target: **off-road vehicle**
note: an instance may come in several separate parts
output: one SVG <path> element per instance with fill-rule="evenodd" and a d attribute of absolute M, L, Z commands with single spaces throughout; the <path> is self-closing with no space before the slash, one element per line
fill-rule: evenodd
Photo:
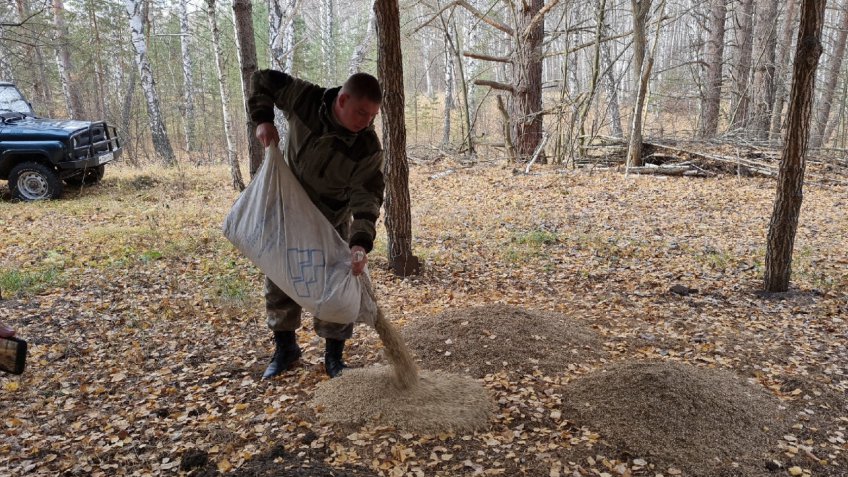
<path fill-rule="evenodd" d="M 103 177 L 105 165 L 119 157 L 122 150 L 116 129 L 102 121 L 91 122 L 87 121 L 44 119 L 35 116 L 31 105 L 13 83 L 0 82 L 0 180 L 7 180 L 12 197 L 24 201 L 55 199 L 62 195 L 63 183 L 73 186 L 97 184 Z"/>

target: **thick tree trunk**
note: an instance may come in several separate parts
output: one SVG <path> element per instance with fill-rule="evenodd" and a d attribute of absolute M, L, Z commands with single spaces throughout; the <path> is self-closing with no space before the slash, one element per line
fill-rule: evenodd
<path fill-rule="evenodd" d="M 206 0 L 207 6 L 207 13 L 210 29 L 212 33 L 212 40 L 215 53 L 215 60 L 221 103 L 223 123 L 227 147 L 228 162 L 231 168 L 232 185 L 236 191 L 242 191 L 245 187 L 240 170 L 237 154 L 235 148 L 232 127 L 232 123 L 229 108 L 229 97 L 226 87 L 227 79 L 225 70 L 222 64 L 223 52 L 220 40 L 220 32 L 217 26 L 215 0 Z"/>
<path fill-rule="evenodd" d="M 752 62 L 753 34 L 753 0 L 742 0 L 741 11 L 737 12 L 738 31 L 736 36 L 738 45 L 738 57 L 734 73 L 735 79 L 735 89 L 733 101 L 731 108 L 731 129 L 742 129 L 746 127 L 749 114 L 750 94 L 750 74 Z"/>
<path fill-rule="evenodd" d="M 373 34 L 375 30 L 376 18 L 374 7 L 374 0 L 371 0 L 371 7 L 369 10 L 369 16 L 366 28 L 362 41 L 356 47 L 349 63 L 348 73 L 352 75 L 359 72 L 366 53 L 370 47 L 371 42 L 373 38 Z"/>
<path fill-rule="evenodd" d="M 180 0 L 179 7 L 179 18 L 181 35 L 180 40 L 182 65 L 184 89 L 183 90 L 183 111 L 184 115 L 183 122 L 185 138 L 185 151 L 191 151 L 195 150 L 197 144 L 196 137 L 196 117 L 194 103 L 195 92 L 194 88 L 193 69 L 192 58 L 190 52 L 191 35 L 188 18 L 188 0 Z"/>
<path fill-rule="evenodd" d="M 752 120 L 750 129 L 754 138 L 764 140 L 769 138 L 771 114 L 774 105 L 775 85 L 774 77 L 775 71 L 776 30 L 777 10 L 779 0 L 764 0 L 757 3 L 757 21 L 755 35 L 757 46 L 755 50 L 756 57 L 754 73 L 753 102 Z"/>
<path fill-rule="evenodd" d="M 647 79 L 645 73 L 646 68 L 643 64 L 645 60 L 647 51 L 647 17 L 651 7 L 651 0 L 631 0 L 634 42 L 633 74 L 634 82 L 634 89 L 637 93 L 635 98 L 630 130 L 630 134 L 627 159 L 627 167 L 638 167 L 642 165 L 642 118 L 645 92 L 647 91 Z"/>
<path fill-rule="evenodd" d="M 390 267 L 396 275 L 405 276 L 420 273 L 419 259 L 412 254 L 411 211 L 408 185 L 409 175 L 406 151 L 406 136 L 404 112 L 404 95 L 400 29 L 400 14 L 397 0 L 377 0 L 374 5 L 377 19 L 377 29 L 379 41 L 379 55 L 378 66 L 384 97 L 382 108 L 383 140 L 385 160 L 386 183 L 385 218 L 388 242 L 388 256 Z"/>
<path fill-rule="evenodd" d="M 132 42 L 136 53 L 135 58 L 141 81 L 141 85 L 145 95 L 152 140 L 157 156 L 168 166 L 174 165 L 176 161 L 166 130 L 165 124 L 160 111 L 158 95 L 156 91 L 152 70 L 147 57 L 147 47 L 145 39 L 143 7 L 143 0 L 126 0 L 126 6 L 130 21 Z"/>
<path fill-rule="evenodd" d="M 846 49 L 846 40 L 848 40 L 848 11 L 844 2 L 842 2 L 840 27 L 839 27 L 836 41 L 832 52 L 830 56 L 829 68 L 823 90 L 817 105 L 817 112 L 814 131 L 810 140 L 810 147 L 815 148 L 823 147 L 828 140 L 827 134 L 828 130 L 830 112 L 832 107 L 832 103 L 839 78 Z"/>
<path fill-rule="evenodd" d="M 69 48 L 68 29 L 64 19 L 65 11 L 62 0 L 53 0 L 53 13 L 54 23 L 56 30 L 55 45 L 57 61 L 63 91 L 65 98 L 68 115 L 72 119 L 87 119 L 78 90 L 78 83 L 73 76 L 74 70 Z"/>
<path fill-rule="evenodd" d="M 706 66 L 704 85 L 704 96 L 702 100 L 700 128 L 698 134 L 702 138 L 710 138 L 715 136 L 718 128 L 721 98 L 723 57 L 725 26 L 727 11 L 726 0 L 711 0 L 710 13 L 710 31 L 706 46 L 705 58 Z"/>
<path fill-rule="evenodd" d="M 792 48 L 792 40 L 795 29 L 795 19 L 797 10 L 796 5 L 798 0 L 787 0 L 787 6 L 783 26 L 783 38 L 779 45 L 780 52 L 778 58 L 775 75 L 775 98 L 774 105 L 770 122 L 770 141 L 777 141 L 780 139 L 781 129 L 783 125 L 783 110 L 787 94 L 787 83 L 788 71 L 790 71 L 789 58 Z"/>
<path fill-rule="evenodd" d="M 233 0 L 235 34 L 241 75 L 242 102 L 246 120 L 245 124 L 249 154 L 249 171 L 251 179 L 259 168 L 263 160 L 263 149 L 255 135 L 255 127 L 250 119 L 247 103 L 247 99 L 251 94 L 250 88 L 252 75 L 258 69 L 256 49 L 252 15 L 252 0 Z"/>
<path fill-rule="evenodd" d="M 531 22 L 544 6 L 544 0 L 528 0 L 517 5 L 517 22 L 515 30 L 515 48 L 512 57 L 513 73 L 512 130 L 512 140 L 520 160 L 530 160 L 542 137 L 542 43 L 544 32 L 544 21 L 538 21 L 531 26 Z"/>
<path fill-rule="evenodd" d="M 824 21 L 825 0 L 802 0 L 800 26 L 798 37 L 788 115 L 787 135 L 782 155 L 774 207 L 768 230 L 764 283 L 765 290 L 771 292 L 783 292 L 788 290 L 794 244 L 802 201 L 805 163 L 812 111 L 812 100 L 816 77 L 816 71 L 822 50 L 822 29 Z"/>

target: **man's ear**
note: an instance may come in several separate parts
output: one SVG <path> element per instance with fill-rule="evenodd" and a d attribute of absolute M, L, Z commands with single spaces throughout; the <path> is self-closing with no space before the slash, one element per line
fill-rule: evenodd
<path fill-rule="evenodd" d="M 340 92 L 338 96 L 338 101 L 340 108 L 344 108 L 345 105 L 350 96 L 349 94 L 344 92 Z"/>

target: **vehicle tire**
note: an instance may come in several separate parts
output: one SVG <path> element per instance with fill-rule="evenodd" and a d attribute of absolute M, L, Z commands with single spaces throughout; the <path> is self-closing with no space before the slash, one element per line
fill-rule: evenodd
<path fill-rule="evenodd" d="M 11 192 L 13 198 L 23 201 L 32 201 L 59 198 L 62 192 L 62 183 L 57 174 L 52 168 L 36 162 L 24 162 L 12 168 L 10 172 L 8 182 Z"/>
<path fill-rule="evenodd" d="M 105 173 L 105 165 L 100 165 L 93 168 L 88 168 L 81 174 L 66 178 L 65 183 L 71 186 L 94 185 L 101 181 Z"/>

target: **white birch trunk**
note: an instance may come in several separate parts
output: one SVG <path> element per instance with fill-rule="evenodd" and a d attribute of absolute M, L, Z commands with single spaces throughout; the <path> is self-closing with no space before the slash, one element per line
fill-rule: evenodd
<path fill-rule="evenodd" d="M 334 33 L 335 25 L 334 4 L 333 0 L 320 0 L 320 8 L 321 44 L 324 78 L 326 83 L 333 84 L 337 81 L 335 63 L 335 37 Z"/>
<path fill-rule="evenodd" d="M 295 40 L 294 23 L 294 16 L 298 6 L 298 0 L 270 0 L 269 11 L 269 47 L 271 68 L 291 74 L 292 69 L 294 44 Z"/>
<path fill-rule="evenodd" d="M 188 0 L 180 0 L 179 8 L 180 38 L 181 54 L 184 86 L 183 93 L 183 99 L 185 146 L 185 151 L 194 151 L 196 143 L 196 123 L 194 101 L 195 93 L 192 66 L 192 59 L 190 53 L 190 46 L 191 36 L 188 18 Z"/>
<path fill-rule="evenodd" d="M 130 21 L 131 39 L 136 53 L 135 58 L 143 91 L 145 96 L 152 140 L 157 156 L 168 166 L 174 165 L 176 161 L 167 133 L 159 105 L 159 99 L 155 87 L 155 83 L 151 67 L 147 57 L 147 48 L 144 30 L 143 0 L 125 0 Z"/>
<path fill-rule="evenodd" d="M 244 185 L 239 166 L 238 159 L 235 148 L 230 114 L 228 106 L 229 98 L 226 88 L 226 72 L 222 65 L 222 61 L 223 53 L 220 38 L 220 32 L 217 25 L 215 5 L 216 0 L 206 0 L 208 20 L 212 34 L 213 46 L 215 53 L 215 62 L 217 70 L 217 76 L 220 94 L 222 112 L 227 149 L 228 162 L 231 167 L 232 184 L 235 190 L 240 191 L 244 189 Z"/>
<path fill-rule="evenodd" d="M 349 74 L 352 75 L 359 72 L 366 53 L 369 48 L 374 35 L 376 24 L 376 16 L 374 8 L 374 2 L 377 0 L 370 0 L 369 17 L 365 33 L 361 42 L 355 49 L 349 65 Z"/>
<path fill-rule="evenodd" d="M 451 122 L 451 110 L 455 107 L 454 94 L 454 85 L 453 56 L 451 53 L 447 35 L 444 40 L 444 62 L 445 100 L 442 145 L 446 146 L 450 144 Z"/>
<path fill-rule="evenodd" d="M 56 35 L 54 40 L 57 63 L 68 114 L 71 119 L 84 119 L 85 117 L 78 92 L 76 88 L 76 84 L 71 76 L 73 70 L 73 66 L 68 48 L 68 30 L 64 20 L 64 6 L 62 0 L 53 0 L 53 18 L 56 31 Z"/>

